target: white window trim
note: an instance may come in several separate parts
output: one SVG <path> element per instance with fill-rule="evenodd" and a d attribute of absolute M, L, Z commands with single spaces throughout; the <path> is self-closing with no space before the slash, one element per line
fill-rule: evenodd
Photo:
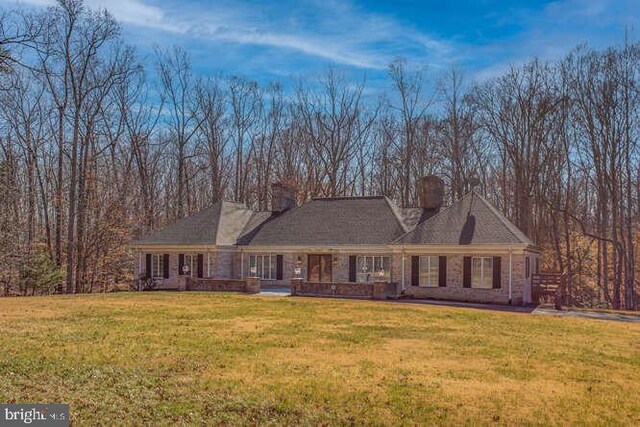
<path fill-rule="evenodd" d="M 439 287 L 439 256 L 429 256 L 425 255 L 419 257 L 419 286 L 424 287 Z M 426 272 L 426 277 L 428 281 L 431 277 L 431 273 L 432 273 L 434 269 L 437 273 L 435 283 L 423 283 L 422 281 L 423 271 L 422 267 L 424 259 L 428 260 Z M 435 258 L 435 265 L 431 265 L 434 260 Z"/>
<path fill-rule="evenodd" d="M 391 257 L 382 255 L 357 255 L 356 260 L 356 283 L 372 283 L 380 277 L 375 270 L 375 265 L 376 259 L 379 260 L 381 265 L 385 266 L 385 259 L 387 259 L 387 265 L 388 267 L 384 272 L 383 280 L 389 282 L 391 279 Z M 361 267 L 363 258 L 368 259 L 373 267 L 371 271 L 363 272 Z"/>
<path fill-rule="evenodd" d="M 249 276 L 253 276 L 251 269 L 255 267 L 256 269 L 256 276 L 258 263 L 261 263 L 262 268 L 260 278 L 263 280 L 277 280 L 277 254 L 250 254 L 249 272 Z M 269 274 L 265 274 L 266 271 Z"/>
<path fill-rule="evenodd" d="M 189 275 L 193 277 L 193 276 L 197 275 L 197 271 L 198 255 L 200 254 L 194 253 L 186 253 L 184 254 L 183 255 L 183 267 L 188 264 L 189 268 Z M 180 275 L 184 275 L 183 271 L 179 271 Z M 189 262 L 187 262 L 187 256 L 189 260 Z"/>
<path fill-rule="evenodd" d="M 164 279 L 164 254 L 152 254 L 151 270 L 151 277 L 155 279 Z"/>
<path fill-rule="evenodd" d="M 493 289 L 493 257 L 472 257 L 471 268 L 471 287 L 478 289 Z M 489 259 L 491 267 L 491 279 L 488 286 L 480 286 L 476 283 L 474 283 L 474 273 L 473 269 L 475 259 L 480 259 L 480 271 L 481 269 L 480 277 L 480 283 L 484 285 L 485 279 L 484 260 Z"/>

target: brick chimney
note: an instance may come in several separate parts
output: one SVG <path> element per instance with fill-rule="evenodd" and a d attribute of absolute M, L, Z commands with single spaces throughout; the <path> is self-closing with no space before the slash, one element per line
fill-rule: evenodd
<path fill-rule="evenodd" d="M 274 213 L 279 213 L 284 212 L 296 206 L 296 189 L 291 185 L 280 182 L 276 182 L 271 185 L 272 194 L 271 205 L 271 211 Z"/>
<path fill-rule="evenodd" d="M 428 175 L 419 179 L 418 186 L 420 205 L 422 209 L 436 212 L 443 206 L 444 192 L 444 183 L 442 179 L 434 175 Z"/>

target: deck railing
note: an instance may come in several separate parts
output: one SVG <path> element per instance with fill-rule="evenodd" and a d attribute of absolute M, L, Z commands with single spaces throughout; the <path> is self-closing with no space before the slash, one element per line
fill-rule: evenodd
<path fill-rule="evenodd" d="M 546 303 L 553 303 L 557 310 L 563 306 L 563 298 L 565 286 L 565 276 L 561 273 L 548 272 L 546 273 L 539 273 L 532 276 L 533 301 L 537 304 Z"/>

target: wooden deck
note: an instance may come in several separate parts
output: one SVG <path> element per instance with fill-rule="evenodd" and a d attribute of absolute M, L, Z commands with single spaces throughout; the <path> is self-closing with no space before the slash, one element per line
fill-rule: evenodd
<path fill-rule="evenodd" d="M 553 303 L 556 309 L 560 309 L 562 305 L 565 277 L 562 273 L 544 273 L 534 274 L 532 277 L 532 281 L 533 299 L 535 304 L 549 303 Z"/>

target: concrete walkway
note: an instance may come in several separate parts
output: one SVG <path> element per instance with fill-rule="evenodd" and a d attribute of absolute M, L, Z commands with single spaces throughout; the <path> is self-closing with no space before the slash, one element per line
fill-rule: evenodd
<path fill-rule="evenodd" d="M 591 319 L 615 321 L 634 323 L 640 323 L 640 315 L 614 313 L 580 310 L 565 310 L 559 311 L 552 308 L 538 307 L 533 312 L 533 314 L 561 317 L 570 317 Z"/>
<path fill-rule="evenodd" d="M 270 296 L 276 296 L 280 297 L 289 296 L 291 295 L 291 291 L 289 287 L 262 287 L 260 291 L 259 295 Z"/>

